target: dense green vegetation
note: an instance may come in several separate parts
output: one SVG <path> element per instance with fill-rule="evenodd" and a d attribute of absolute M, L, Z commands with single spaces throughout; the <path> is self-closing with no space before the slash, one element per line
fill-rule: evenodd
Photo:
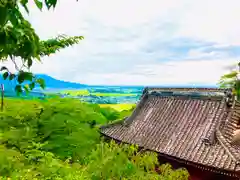
<path fill-rule="evenodd" d="M 148 152 L 143 153 L 137 152 L 137 146 L 127 145 L 119 145 L 113 142 L 106 142 L 100 135 L 98 127 L 103 124 L 109 123 L 116 119 L 120 119 L 132 112 L 128 111 L 119 112 L 109 108 L 102 108 L 97 105 L 82 103 L 76 100 L 70 99 L 61 99 L 53 98 L 44 101 L 36 100 L 7 99 L 4 110 L 0 115 L 0 179 L 43 179 L 67 179 L 72 180 L 76 179 L 80 180 L 125 179 L 134 179 L 139 180 L 144 179 L 149 180 L 154 179 L 187 179 L 188 175 L 187 171 L 182 169 L 176 170 L 172 170 L 170 164 L 158 165 L 156 153 Z M 154 170 L 158 167 L 160 175 Z"/>
<path fill-rule="evenodd" d="M 230 71 L 229 73 L 223 75 L 220 79 L 219 84 L 221 88 L 231 88 L 233 90 L 233 94 L 236 95 L 236 96 L 239 101 L 240 97 L 240 81 L 239 77 L 240 69 L 240 63 L 238 63 L 238 69 Z"/>
<path fill-rule="evenodd" d="M 104 108 L 109 107 L 111 109 L 118 110 L 116 111 L 121 111 L 123 113 L 125 111 L 131 111 L 137 106 L 134 104 L 99 104 L 99 106 Z"/>

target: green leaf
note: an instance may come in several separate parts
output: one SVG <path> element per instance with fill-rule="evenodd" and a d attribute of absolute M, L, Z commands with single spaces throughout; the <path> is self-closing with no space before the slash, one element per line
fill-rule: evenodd
<path fill-rule="evenodd" d="M 6 24 L 7 20 L 7 9 L 8 11 L 7 7 L 1 7 L 0 5 L 0 27 L 2 27 Z"/>
<path fill-rule="evenodd" d="M 0 31 L 0 48 L 2 48 L 6 47 L 7 40 L 7 36 L 5 31 Z M 5 57 L 2 55 L 0 55 L 0 58 Z M 0 53 L 3 54 L 4 54 L 4 52 Z"/>
<path fill-rule="evenodd" d="M 28 2 L 28 0 L 22 0 L 19 2 L 23 5 L 26 5 Z"/>
<path fill-rule="evenodd" d="M 35 58 L 40 62 L 41 62 L 40 55 L 37 55 Z"/>
<path fill-rule="evenodd" d="M 22 92 L 22 88 L 21 85 L 16 85 L 15 87 L 15 91 L 16 91 L 18 95 Z"/>
<path fill-rule="evenodd" d="M 9 74 L 10 73 L 6 72 L 2 74 L 4 75 L 3 76 L 4 80 L 6 80 Z"/>
<path fill-rule="evenodd" d="M 27 62 L 28 68 L 30 68 L 31 67 L 33 62 L 32 59 L 28 59 Z"/>
<path fill-rule="evenodd" d="M 24 82 L 24 74 L 20 72 L 17 79 L 18 83 L 21 84 Z"/>
<path fill-rule="evenodd" d="M 4 71 L 4 70 L 8 71 L 8 68 L 4 66 L 2 66 L 0 70 L 0 71 Z"/>
<path fill-rule="evenodd" d="M 40 78 L 39 77 L 36 81 L 40 86 L 43 90 L 45 87 L 45 83 L 44 79 Z"/>
<path fill-rule="evenodd" d="M 16 76 L 15 74 L 10 74 L 9 76 L 9 80 L 13 80 Z"/>
<path fill-rule="evenodd" d="M 29 86 L 28 85 L 24 85 L 23 87 L 26 93 L 28 94 L 29 92 Z"/>
<path fill-rule="evenodd" d="M 32 73 L 28 72 L 24 72 L 24 79 L 30 81 L 32 81 L 34 76 Z"/>
<path fill-rule="evenodd" d="M 28 7 L 27 6 L 28 0 L 21 0 L 20 2 L 21 4 L 24 8 L 27 13 L 29 13 Z"/>
<path fill-rule="evenodd" d="M 225 79 L 232 78 L 236 77 L 238 74 L 238 72 L 237 71 L 233 71 L 229 73 L 222 76 L 221 79 Z"/>
<path fill-rule="evenodd" d="M 33 74 L 29 72 L 20 71 L 18 75 L 18 83 L 21 84 L 26 80 L 31 81 L 33 80 Z"/>
<path fill-rule="evenodd" d="M 49 9 L 53 6 L 55 8 L 57 1 L 58 0 L 45 0 L 45 3 L 48 9 Z"/>
<path fill-rule="evenodd" d="M 38 0 L 34 0 L 37 7 L 41 10 L 42 10 L 43 4 L 43 3 Z"/>
<path fill-rule="evenodd" d="M 27 5 L 22 5 L 27 13 L 29 13 L 29 11 Z"/>
<path fill-rule="evenodd" d="M 29 84 L 30 91 L 31 89 L 32 91 L 35 87 L 35 83 L 33 82 Z"/>
<path fill-rule="evenodd" d="M 9 19 L 11 22 L 13 26 L 17 26 L 18 24 L 18 20 L 16 16 L 16 14 L 14 10 L 10 10 L 12 11 L 9 13 Z"/>

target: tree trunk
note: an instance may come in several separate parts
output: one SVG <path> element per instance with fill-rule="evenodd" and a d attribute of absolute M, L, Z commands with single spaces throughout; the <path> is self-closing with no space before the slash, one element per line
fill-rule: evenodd
<path fill-rule="evenodd" d="M 3 111 L 4 101 L 4 86 L 5 85 L 1 84 L 1 111 Z"/>

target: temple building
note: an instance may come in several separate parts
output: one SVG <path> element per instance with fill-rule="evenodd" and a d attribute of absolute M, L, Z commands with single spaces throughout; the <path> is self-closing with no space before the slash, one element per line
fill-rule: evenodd
<path fill-rule="evenodd" d="M 101 133 L 115 140 L 125 143 L 135 144 L 145 149 L 158 152 L 161 157 L 170 159 L 174 162 L 178 162 L 205 172 L 213 172 L 216 174 L 221 174 L 229 178 L 240 178 L 240 145 L 238 145 L 240 141 L 240 131 L 238 131 L 240 119 L 240 103 L 235 99 L 230 90 L 226 89 L 204 88 L 145 88 L 141 98 L 132 114 L 123 120 L 101 127 Z"/>

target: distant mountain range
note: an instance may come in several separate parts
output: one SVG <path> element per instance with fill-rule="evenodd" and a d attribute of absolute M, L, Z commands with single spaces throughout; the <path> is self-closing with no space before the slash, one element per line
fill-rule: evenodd
<path fill-rule="evenodd" d="M 43 74 L 37 74 L 36 76 L 40 78 L 43 78 L 45 81 L 47 88 L 66 89 L 65 88 L 77 89 L 85 87 L 89 86 L 88 85 L 72 82 L 65 81 L 56 79 L 50 76 Z"/>
<path fill-rule="evenodd" d="M 48 75 L 44 74 L 36 74 L 37 77 L 42 78 L 45 80 L 46 86 L 46 90 L 50 90 L 67 89 L 71 89 L 90 88 L 100 88 L 104 87 L 104 89 L 108 88 L 111 89 L 115 87 L 130 88 L 144 88 L 144 86 L 123 86 L 125 85 L 119 86 L 100 85 L 89 85 L 72 82 L 69 82 L 61 80 L 56 79 Z M 0 73 L 0 84 L 4 84 L 5 90 L 6 91 L 14 90 L 14 89 L 16 85 L 16 81 L 3 80 L 3 79 Z M 194 85 L 187 84 L 183 85 L 169 85 L 153 86 L 156 87 L 179 87 L 196 87 L 194 88 L 201 87 L 215 88 L 218 86 L 214 85 Z M 35 89 L 35 91 L 38 91 L 40 89 L 38 85 Z"/>
<path fill-rule="evenodd" d="M 43 78 L 45 81 L 47 89 L 77 89 L 87 87 L 87 85 L 81 84 L 80 83 L 68 82 L 56 79 L 50 76 L 43 74 L 37 74 L 35 75 L 39 78 Z M 11 81 L 7 80 L 4 80 L 2 76 L 0 74 L 0 84 L 4 84 L 4 87 L 6 91 L 10 90 L 14 90 L 15 84 L 16 86 L 16 82 L 15 80 Z"/>

